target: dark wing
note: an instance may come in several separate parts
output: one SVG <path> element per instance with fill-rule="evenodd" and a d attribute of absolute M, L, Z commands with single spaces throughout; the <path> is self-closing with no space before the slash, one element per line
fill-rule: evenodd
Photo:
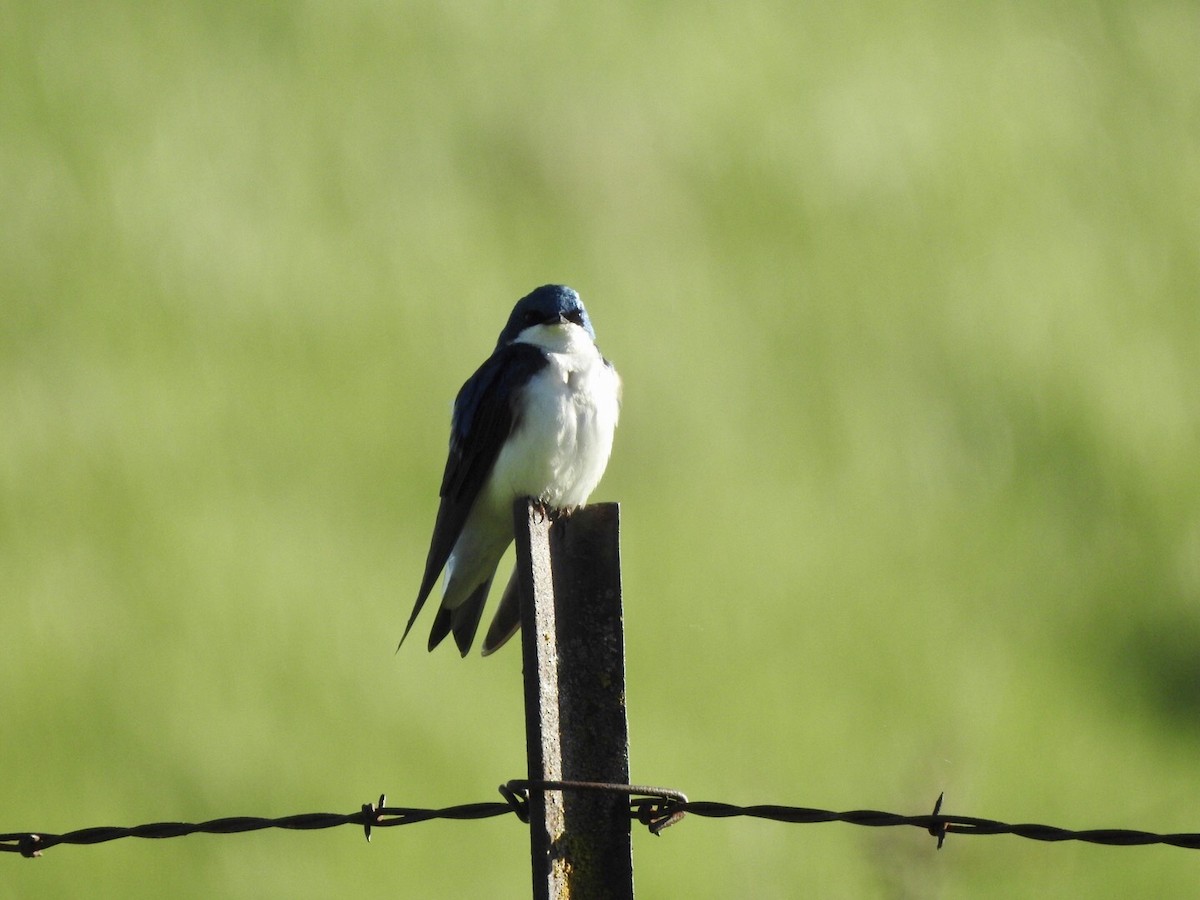
<path fill-rule="evenodd" d="M 540 349 L 526 344 L 511 344 L 497 349 L 463 385 L 455 400 L 448 457 L 440 491 L 441 499 L 424 573 L 416 602 L 400 643 L 406 638 L 455 545 L 476 499 L 487 480 L 503 445 L 515 425 L 513 402 L 518 390 L 548 362 Z"/>

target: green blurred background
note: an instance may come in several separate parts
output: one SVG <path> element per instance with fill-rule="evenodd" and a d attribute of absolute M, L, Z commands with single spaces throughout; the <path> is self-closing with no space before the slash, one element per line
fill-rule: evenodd
<path fill-rule="evenodd" d="M 436 806 L 496 799 L 496 784 L 525 773 L 517 645 L 488 660 L 395 645 L 413 600 L 432 525 L 454 391 L 487 354 L 515 299 L 547 280 L 579 288 L 625 384 L 625 412 L 601 498 L 621 501 L 633 777 L 713 800 L 927 813 L 943 789 L 948 812 L 1083 827 L 1200 831 L 1200 52 L 1200 8 L 1189 2 L 963 4 L 750 4 L 0 3 L 0 832 L 353 809 L 385 790 L 392 804 Z M 1194 851 L 952 837 L 940 854 L 920 831 L 691 819 L 659 838 L 634 837 L 639 897 L 1185 896 L 1200 882 Z M 509 818 L 383 830 L 369 847 L 354 829 L 53 848 L 39 861 L 0 857 L 0 897 L 528 897 L 528 836 Z"/>

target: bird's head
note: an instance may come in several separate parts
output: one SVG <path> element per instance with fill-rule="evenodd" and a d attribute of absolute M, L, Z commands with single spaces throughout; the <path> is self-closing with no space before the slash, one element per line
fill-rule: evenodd
<path fill-rule="evenodd" d="M 573 325 L 581 328 L 591 340 L 595 341 L 595 333 L 585 308 L 577 292 L 565 285 L 545 285 L 536 289 L 519 301 L 514 308 L 505 327 L 499 337 L 497 346 L 501 347 L 523 338 L 530 342 L 540 344 L 544 341 L 534 339 L 540 330 L 568 332 Z"/>

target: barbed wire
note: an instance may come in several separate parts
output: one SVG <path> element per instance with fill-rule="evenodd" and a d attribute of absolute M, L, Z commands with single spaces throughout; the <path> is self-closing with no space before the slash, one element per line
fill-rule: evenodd
<path fill-rule="evenodd" d="M 510 780 L 499 788 L 503 801 L 472 803 L 437 809 L 386 806 L 386 795 L 350 814 L 313 813 L 274 818 L 252 817 L 226 817 L 199 823 L 159 822 L 130 827 L 92 827 L 59 834 L 40 832 L 0 833 L 0 851 L 18 853 L 27 858 L 39 857 L 47 849 L 60 844 L 91 845 L 128 837 L 163 839 L 199 833 L 236 834 L 266 829 L 315 830 L 347 825 L 362 827 L 369 842 L 373 828 L 383 828 L 434 820 L 476 820 L 511 814 L 528 823 L 530 792 L 560 791 L 601 792 L 628 797 L 630 816 L 656 835 L 688 814 L 709 818 L 749 817 L 791 824 L 812 824 L 835 821 L 866 827 L 910 826 L 920 828 L 936 838 L 939 850 L 948 835 L 986 835 L 1007 834 L 1044 842 L 1078 841 L 1111 846 L 1140 846 L 1158 844 L 1200 850 L 1200 833 L 1158 833 L 1128 829 L 1075 830 L 1040 824 L 1010 824 L 990 819 L 941 813 L 944 794 L 939 796 L 930 815 L 904 815 L 873 810 L 833 811 L 813 808 L 770 804 L 746 806 L 710 801 L 691 801 L 680 791 L 649 786 L 575 781 Z"/>

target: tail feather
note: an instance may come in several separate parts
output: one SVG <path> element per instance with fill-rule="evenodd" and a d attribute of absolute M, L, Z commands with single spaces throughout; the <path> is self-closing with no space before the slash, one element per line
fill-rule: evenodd
<path fill-rule="evenodd" d="M 464 657 L 469 650 L 493 579 L 489 578 L 456 607 L 448 607 L 443 604 L 438 608 L 433 622 L 427 647 L 430 652 L 437 647 L 447 635 L 453 631 L 456 643 Z"/>
<path fill-rule="evenodd" d="M 452 624 L 453 610 L 440 606 L 437 611 L 432 625 L 427 647 L 430 652 L 449 634 Z"/>
<path fill-rule="evenodd" d="M 471 593 L 465 601 L 453 610 L 451 625 L 455 642 L 462 657 L 467 657 L 476 633 L 491 584 L 493 578 L 489 578 Z"/>
<path fill-rule="evenodd" d="M 490 625 L 482 646 L 482 656 L 488 656 L 500 648 L 521 628 L 521 607 L 519 583 L 515 568 L 504 591 L 496 613 Z"/>
<path fill-rule="evenodd" d="M 459 606 L 452 608 L 442 606 L 438 609 L 433 622 L 427 647 L 430 652 L 434 649 L 452 632 L 461 655 L 465 657 L 468 653 L 474 638 L 490 586 L 492 579 L 488 579 L 467 597 Z"/>

